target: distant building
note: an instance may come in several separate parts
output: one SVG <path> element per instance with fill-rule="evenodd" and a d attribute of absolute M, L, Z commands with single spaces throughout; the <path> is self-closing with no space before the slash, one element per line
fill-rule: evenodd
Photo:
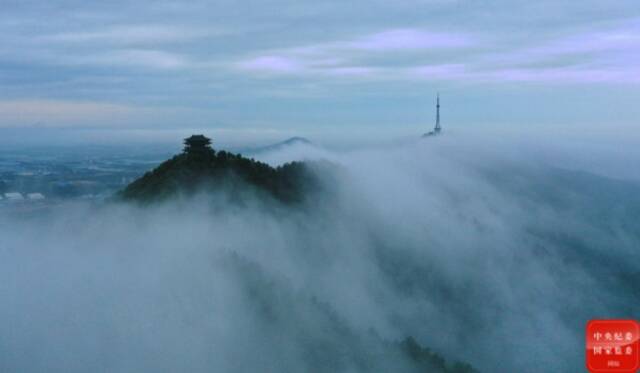
<path fill-rule="evenodd" d="M 9 193 L 5 193 L 5 198 L 9 201 L 20 201 L 24 200 L 24 198 L 22 194 L 17 192 L 11 192 Z"/>
<path fill-rule="evenodd" d="M 37 201 L 44 200 L 45 198 L 45 196 L 43 194 L 39 193 L 28 193 L 27 195 L 27 199 L 33 201 Z"/>

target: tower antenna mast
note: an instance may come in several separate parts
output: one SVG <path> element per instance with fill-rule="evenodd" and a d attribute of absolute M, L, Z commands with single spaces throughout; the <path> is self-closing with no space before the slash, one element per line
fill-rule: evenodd
<path fill-rule="evenodd" d="M 440 106 L 439 91 L 437 95 L 436 110 L 436 121 L 435 128 L 431 131 L 427 133 L 426 133 L 421 137 L 427 137 L 432 136 L 439 135 L 442 129 L 441 130 L 440 119 Z"/>
<path fill-rule="evenodd" d="M 440 107 L 439 92 L 437 95 L 437 103 L 436 107 L 437 109 L 436 120 L 436 124 L 434 130 L 435 133 L 439 133 L 441 131 L 440 118 Z"/>

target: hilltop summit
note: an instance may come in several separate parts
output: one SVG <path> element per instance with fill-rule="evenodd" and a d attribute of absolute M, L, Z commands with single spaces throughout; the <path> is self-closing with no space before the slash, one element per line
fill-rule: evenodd
<path fill-rule="evenodd" d="M 303 201 L 305 192 L 319 183 L 307 165 L 301 162 L 292 162 L 275 168 L 258 161 L 224 151 L 215 151 L 211 146 L 211 140 L 203 135 L 193 135 L 185 139 L 183 152 L 164 162 L 127 186 L 119 195 L 123 199 L 147 202 L 164 199 L 181 194 L 192 194 L 199 191 L 224 191 L 236 197 L 248 191 L 269 196 L 286 203 Z"/>

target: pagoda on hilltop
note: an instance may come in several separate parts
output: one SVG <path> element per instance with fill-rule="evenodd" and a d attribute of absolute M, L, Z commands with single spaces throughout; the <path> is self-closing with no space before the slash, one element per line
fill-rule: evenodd
<path fill-rule="evenodd" d="M 212 140 L 201 134 L 199 135 L 193 135 L 185 139 L 184 140 L 184 150 L 183 148 L 184 153 L 189 155 L 204 154 L 210 152 L 212 149 L 210 145 Z"/>

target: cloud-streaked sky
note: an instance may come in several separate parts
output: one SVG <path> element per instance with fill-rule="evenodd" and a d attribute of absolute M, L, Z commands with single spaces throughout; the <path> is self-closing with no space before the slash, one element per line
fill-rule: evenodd
<path fill-rule="evenodd" d="M 203 128 L 245 131 L 280 131 L 294 134 L 383 129 L 405 134 L 426 129 L 433 125 L 435 93 L 442 92 L 444 125 L 460 127 L 493 124 L 516 126 L 555 125 L 635 125 L 640 115 L 640 8 L 637 0 L 538 0 L 494 0 L 310 1 L 288 0 L 248 1 L 116 1 L 94 2 L 67 0 L 42 1 L 2 0 L 0 31 L 0 128 L 44 127 L 157 129 Z"/>

